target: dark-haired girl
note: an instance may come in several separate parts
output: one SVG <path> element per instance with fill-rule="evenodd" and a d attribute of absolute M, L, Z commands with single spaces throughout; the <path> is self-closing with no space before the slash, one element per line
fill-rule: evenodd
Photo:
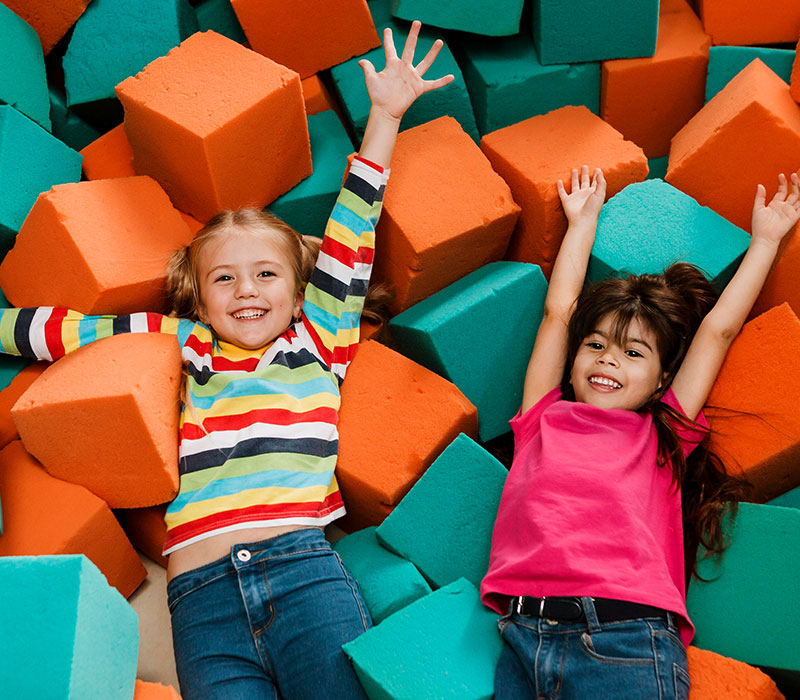
<path fill-rule="evenodd" d="M 781 241 L 800 216 L 800 180 L 780 175 L 777 193 L 767 206 L 765 187 L 758 185 L 753 212 L 751 244 L 736 273 L 719 298 L 700 271 L 684 262 L 673 265 L 662 274 L 608 279 L 581 291 L 606 186 L 602 171 L 572 170 L 570 194 L 559 180 L 558 191 L 569 225 L 553 269 L 543 317 L 527 371 L 520 413 L 511 420 L 516 451 L 494 529 L 489 569 L 480 589 L 483 601 L 502 615 L 499 625 L 505 644 L 496 672 L 496 698 L 687 698 L 689 681 L 685 648 L 694 633 L 685 605 L 686 571 L 693 571 L 698 542 L 714 553 L 725 549 L 720 520 L 743 493 L 743 481 L 727 476 L 721 464 L 701 445 L 709 430 L 701 411 L 732 340 L 736 337 L 765 281 Z"/>

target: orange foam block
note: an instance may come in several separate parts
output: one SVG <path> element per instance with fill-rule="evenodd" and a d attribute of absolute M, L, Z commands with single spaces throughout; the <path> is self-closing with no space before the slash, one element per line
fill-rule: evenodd
<path fill-rule="evenodd" d="M 58 184 L 39 196 L 17 235 L 15 245 L 0 265 L 0 285 L 10 301 L 17 307 L 64 306 L 89 314 L 121 314 L 139 311 L 162 311 L 167 262 L 173 251 L 186 245 L 192 239 L 192 233 L 161 187 L 147 176 Z"/>
<path fill-rule="evenodd" d="M 395 296 L 388 307 L 397 314 L 487 263 L 499 260 L 504 253 L 520 211 L 508 187 L 473 141 L 452 117 L 442 117 L 400 133 L 392 160 L 392 178 L 386 190 L 382 215 L 378 223 L 375 259 L 375 278 L 388 284 Z"/>
<path fill-rule="evenodd" d="M 795 57 L 793 63 L 790 79 L 790 94 L 796 102 L 800 103 L 800 42 L 798 42 L 795 52 Z"/>
<path fill-rule="evenodd" d="M 133 700 L 181 700 L 180 694 L 171 686 L 166 686 L 159 683 L 145 682 L 141 680 L 137 679 L 135 685 Z"/>
<path fill-rule="evenodd" d="M 537 116 L 487 134 L 481 140 L 481 147 L 495 169 L 510 186 L 515 200 L 523 209 L 505 256 L 509 260 L 539 264 L 548 278 L 567 226 L 556 188 L 557 179 L 562 179 L 568 185 L 571 169 L 586 164 L 592 169 L 600 166 L 608 183 L 609 198 L 631 183 L 644 180 L 648 173 L 647 158 L 640 147 L 624 138 L 620 133 L 583 106 L 566 106 L 543 115 Z"/>
<path fill-rule="evenodd" d="M 317 75 L 313 75 L 301 80 L 306 112 L 309 116 L 331 109 L 331 97 L 329 92 Z"/>
<path fill-rule="evenodd" d="M 168 335 L 130 334 L 114 336 L 94 342 L 54 362 L 21 397 L 12 409 L 12 415 L 26 449 L 38 459 L 53 476 L 83 485 L 114 508 L 135 508 L 164 503 L 176 496 L 178 484 L 178 447 L 177 443 L 181 370 L 180 350 L 175 337 Z"/>
<path fill-rule="evenodd" d="M 753 200 L 758 182 L 774 189 L 778 172 L 794 173 L 800 164 L 800 106 L 791 97 L 788 85 L 759 59 L 755 59 L 741 71 L 690 120 L 673 138 L 666 177 L 668 182 L 745 230 L 750 231 Z"/>
<path fill-rule="evenodd" d="M 755 501 L 768 501 L 800 485 L 800 414 L 797 410 L 796 399 L 800 392 L 800 356 L 794 351 L 800 345 L 800 322 L 787 303 L 770 310 L 747 323 L 731 346 L 704 408 L 711 430 L 709 448 L 720 457 L 730 472 L 741 472 L 753 484 Z"/>
<path fill-rule="evenodd" d="M 688 646 L 687 653 L 691 686 L 688 700 L 775 700 L 784 700 L 784 696 L 778 689 L 774 681 L 760 670 L 750 665 L 695 646 Z"/>
<path fill-rule="evenodd" d="M 750 314 L 750 319 L 786 302 L 790 305 L 795 314 L 800 315 L 800 285 L 797 278 L 800 273 L 800 234 L 798 234 L 798 225 L 785 237 L 781 244 L 778 255 L 774 263 Z"/>
<path fill-rule="evenodd" d="M 642 148 L 649 159 L 663 157 L 669 154 L 671 138 L 704 104 L 706 78 L 711 41 L 704 31 L 701 23 L 688 4 L 681 2 L 662 8 L 659 20 L 656 53 L 651 57 L 603 61 L 602 68 L 600 115 L 608 123 Z"/>
<path fill-rule="evenodd" d="M 45 362 L 35 362 L 22 369 L 12 380 L 7 387 L 0 392 L 0 448 L 4 447 L 13 440 L 18 438 L 19 434 L 11 414 L 12 407 L 20 397 L 47 368 L 49 364 Z"/>
<path fill-rule="evenodd" d="M 32 26 L 37 33 L 42 44 L 43 52 L 46 56 L 54 46 L 67 32 L 84 12 L 90 0 L 2 0 L 4 4 Z"/>
<path fill-rule="evenodd" d="M 162 184 L 177 208 L 204 222 L 222 209 L 234 209 L 246 206 L 262 208 L 311 173 L 310 146 L 300 78 L 295 72 L 213 31 L 192 35 L 174 49 L 116 87 L 116 93 L 125 110 L 124 127 L 134 155 L 135 172 L 150 175 Z"/>
<path fill-rule="evenodd" d="M 4 532 L 0 539 L 0 556 L 52 555 L 57 554 L 85 554 L 103 573 L 111 584 L 125 597 L 129 597 L 146 577 L 146 571 L 139 558 L 107 504 L 83 487 L 53 477 L 27 452 L 20 441 L 16 439 L 0 451 L 0 491 L 3 507 Z"/>
<path fill-rule="evenodd" d="M 345 526 L 353 531 L 381 523 L 424 472 L 460 432 L 476 438 L 478 426 L 476 409 L 452 383 L 375 341 L 360 344 L 343 383 L 339 425 L 340 441 L 336 474 L 348 513 Z"/>
<path fill-rule="evenodd" d="M 162 555 L 163 545 L 166 538 L 166 526 L 165 521 L 166 503 L 145 508 L 138 508 L 119 511 L 122 515 L 122 526 L 133 545 L 155 562 L 164 567 L 167 566 L 168 558 Z"/>
<path fill-rule="evenodd" d="M 366 0 L 338 0 L 334 3 L 311 0 L 231 0 L 231 4 L 251 47 L 256 51 L 297 72 L 304 78 L 379 46 L 380 42 Z"/>
<path fill-rule="evenodd" d="M 697 0 L 697 6 L 706 31 L 712 38 L 714 45 L 751 45 L 790 42 L 794 43 L 800 35 L 800 4 L 794 0 L 762 0 L 758 2 L 751 0 Z"/>

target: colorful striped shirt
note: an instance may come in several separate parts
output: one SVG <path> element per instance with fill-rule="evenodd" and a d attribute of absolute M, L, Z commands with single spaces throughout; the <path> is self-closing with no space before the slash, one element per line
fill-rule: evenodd
<path fill-rule="evenodd" d="M 167 333 L 177 336 L 187 370 L 187 401 L 180 414 L 179 493 L 167 508 L 165 554 L 214 535 L 245 528 L 286 525 L 324 525 L 345 513 L 334 470 L 338 452 L 339 387 L 358 343 L 360 316 L 372 267 L 375 225 L 380 212 L 388 172 L 356 157 L 329 220 L 318 260 L 305 292 L 302 317 L 264 349 L 246 350 L 217 339 L 206 325 L 147 312 L 121 316 L 88 316 L 63 308 L 48 307 L 0 310 L 0 351 L 52 361 L 91 342 L 122 333 Z"/>

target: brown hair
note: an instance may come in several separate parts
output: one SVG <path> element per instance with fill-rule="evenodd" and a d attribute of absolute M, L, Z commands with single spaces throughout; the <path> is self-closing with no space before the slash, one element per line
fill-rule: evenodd
<path fill-rule="evenodd" d="M 687 459 L 684 454 L 679 431 L 685 427 L 710 433 L 660 400 L 674 379 L 700 323 L 716 302 L 717 293 L 700 270 L 691 264 L 682 262 L 671 265 L 660 275 L 645 274 L 609 278 L 586 287 L 579 298 L 569 323 L 566 360 L 562 391 L 565 398 L 574 400 L 574 393 L 569 382 L 570 371 L 582 342 L 595 329 L 602 318 L 611 315 L 613 340 L 623 343 L 631 322 L 636 318 L 655 334 L 664 380 L 661 386 L 638 411 L 652 415 L 658 438 L 658 465 L 672 468 L 673 483 L 681 486 L 684 524 L 684 541 L 687 565 L 686 571 L 697 575 L 696 558 L 699 543 L 713 554 L 720 555 L 727 546 L 721 522 L 727 512 L 735 516 L 738 502 L 746 495 L 748 484 L 742 479 L 727 474 L 721 460 L 707 449 L 708 434 Z"/>

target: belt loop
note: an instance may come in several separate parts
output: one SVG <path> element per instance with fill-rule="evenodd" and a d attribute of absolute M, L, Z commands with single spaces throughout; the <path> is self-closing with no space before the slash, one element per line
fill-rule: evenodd
<path fill-rule="evenodd" d="M 590 597 L 581 597 L 580 599 L 587 623 L 588 631 L 591 633 L 600 631 L 601 627 L 597 615 L 594 604 L 594 599 Z"/>

